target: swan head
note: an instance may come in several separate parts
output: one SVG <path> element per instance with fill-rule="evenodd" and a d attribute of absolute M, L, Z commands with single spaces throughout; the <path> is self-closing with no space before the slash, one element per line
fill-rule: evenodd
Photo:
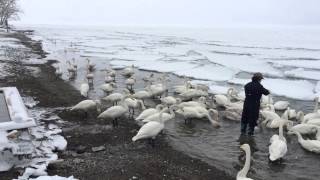
<path fill-rule="evenodd" d="M 250 148 L 249 144 L 243 144 L 240 146 L 240 150 L 241 149 L 246 152 L 250 150 Z"/>

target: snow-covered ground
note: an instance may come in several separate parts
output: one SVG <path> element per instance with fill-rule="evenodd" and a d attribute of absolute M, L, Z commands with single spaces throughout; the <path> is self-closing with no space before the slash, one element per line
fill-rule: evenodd
<path fill-rule="evenodd" d="M 191 77 L 204 80 L 210 80 L 212 84 L 224 82 L 223 86 L 228 87 L 243 72 L 247 73 L 260 72 L 264 73 L 267 77 L 264 83 L 269 90 L 275 95 L 284 96 L 295 99 L 312 100 L 316 95 L 315 89 L 316 85 L 315 81 L 320 79 L 319 73 L 313 69 L 320 69 L 320 32 L 318 28 L 220 28 L 213 29 L 171 28 L 147 28 L 113 27 L 98 28 L 88 27 L 63 27 L 35 26 L 29 27 L 24 26 L 24 28 L 36 29 L 34 39 L 43 40 L 45 50 L 52 53 L 73 49 L 78 55 L 77 61 L 82 61 L 87 57 L 94 57 L 99 59 L 99 63 L 104 67 L 106 59 L 116 67 L 129 65 L 133 64 L 142 69 L 174 73 L 178 75 Z M 213 92 L 221 91 L 215 86 L 211 86 Z M 290 88 L 290 93 L 283 90 Z M 249 80 L 244 78 L 243 83 Z"/>

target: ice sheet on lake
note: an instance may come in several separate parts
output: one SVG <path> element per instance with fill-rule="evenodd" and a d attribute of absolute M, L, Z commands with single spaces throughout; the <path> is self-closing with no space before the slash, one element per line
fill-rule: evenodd
<path fill-rule="evenodd" d="M 286 71 L 284 72 L 285 76 L 290 77 L 298 78 L 309 79 L 320 80 L 320 72 L 318 71 L 305 70 L 304 68 L 298 68 L 288 71 Z"/>
<path fill-rule="evenodd" d="M 314 69 L 320 69 L 320 61 L 316 60 L 312 61 L 308 60 L 281 60 L 277 61 L 269 61 L 271 62 L 278 65 L 285 66 L 298 67 Z"/>
<path fill-rule="evenodd" d="M 316 95 L 315 95 L 314 91 L 315 85 L 312 83 L 306 80 L 293 80 L 277 79 L 267 78 L 263 80 L 262 79 L 262 83 L 265 88 L 270 90 L 272 94 L 280 96 L 284 96 L 289 98 L 305 100 L 313 100 Z M 252 80 L 248 79 L 243 79 L 235 78 L 231 80 L 228 82 L 235 84 L 244 85 Z"/>

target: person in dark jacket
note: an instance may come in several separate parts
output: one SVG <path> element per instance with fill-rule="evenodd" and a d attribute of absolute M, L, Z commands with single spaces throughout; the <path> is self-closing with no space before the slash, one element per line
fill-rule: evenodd
<path fill-rule="evenodd" d="M 242 115 L 241 122 L 241 135 L 245 135 L 249 124 L 248 135 L 253 136 L 254 134 L 254 128 L 257 124 L 257 121 L 259 117 L 260 103 L 260 99 L 261 101 L 262 94 L 267 95 L 270 93 L 268 90 L 263 87 L 260 83 L 262 79 L 264 79 L 262 74 L 260 73 L 255 73 L 252 78 L 252 81 L 246 84 L 244 88 L 245 90 L 245 95 L 246 97 L 244 102 Z"/>

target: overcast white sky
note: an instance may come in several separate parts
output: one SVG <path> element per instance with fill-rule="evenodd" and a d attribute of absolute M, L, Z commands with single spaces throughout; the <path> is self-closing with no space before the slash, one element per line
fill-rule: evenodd
<path fill-rule="evenodd" d="M 208 27 L 213 26 L 236 25 L 320 25 L 320 0 L 19 0 L 21 9 L 25 12 L 21 16 L 20 23 L 27 24 L 68 24 L 101 25 L 162 25 L 177 26 L 181 25 L 188 26 L 204 26 Z"/>

